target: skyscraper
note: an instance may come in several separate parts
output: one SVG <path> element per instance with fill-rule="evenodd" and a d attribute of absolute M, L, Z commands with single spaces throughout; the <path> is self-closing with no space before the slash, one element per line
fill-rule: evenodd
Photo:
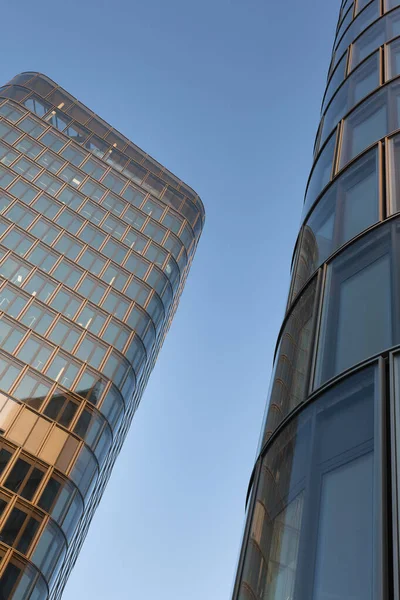
<path fill-rule="evenodd" d="M 205 216 L 202 202 L 194 191 L 50 79 L 32 72 L 18 75 L 0 91 L 0 599 L 41 600 L 59 598 L 77 556 L 175 311 L 201 234 Z"/>
<path fill-rule="evenodd" d="M 400 431 L 400 22 L 400 0 L 344 0 L 341 6 L 314 151 L 314 159 L 306 190 L 300 229 L 293 256 L 290 289 L 285 315 L 277 341 L 268 405 L 247 499 L 247 517 L 233 595 L 234 600 L 370 600 L 399 599 Z"/>

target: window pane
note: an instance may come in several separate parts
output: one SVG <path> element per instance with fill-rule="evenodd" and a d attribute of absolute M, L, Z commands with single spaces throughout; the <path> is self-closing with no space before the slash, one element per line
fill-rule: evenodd
<path fill-rule="evenodd" d="M 263 459 L 245 556 L 239 599 L 282 600 L 293 598 L 320 600 L 337 599 L 372 600 L 374 564 L 373 559 L 373 543 L 378 543 L 382 534 L 374 517 L 374 424 L 375 366 L 358 372 L 327 391 L 307 406 L 299 416 L 287 424 L 267 450 Z"/>
<path fill-rule="evenodd" d="M 282 333 L 276 357 L 275 375 L 272 387 L 266 431 L 267 437 L 286 416 L 301 402 L 305 399 L 307 379 L 311 356 L 311 337 L 314 320 L 314 307 L 317 283 L 315 278 L 299 298 L 288 319 Z"/>
<path fill-rule="evenodd" d="M 345 251 L 334 260 L 330 266 L 326 287 L 317 363 L 316 383 L 319 384 L 347 368 L 392 345 L 391 259 L 391 230 L 389 226 L 373 232 Z"/>
<path fill-rule="evenodd" d="M 386 101 L 386 90 L 383 90 L 368 100 L 355 110 L 344 122 L 342 151 L 340 161 L 340 166 L 343 166 L 359 153 L 388 133 L 388 119 Z"/>
<path fill-rule="evenodd" d="M 292 302 L 298 292 L 317 268 L 339 247 L 354 237 L 363 230 L 379 220 L 379 203 L 378 154 L 376 149 L 360 160 L 340 177 L 335 184 L 331 186 L 317 204 L 304 226 L 301 242 L 299 257 L 296 269 L 291 299 Z"/>

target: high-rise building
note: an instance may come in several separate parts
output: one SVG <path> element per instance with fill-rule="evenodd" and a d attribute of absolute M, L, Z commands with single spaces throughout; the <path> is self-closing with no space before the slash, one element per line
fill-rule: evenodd
<path fill-rule="evenodd" d="M 306 190 L 300 229 L 293 256 L 291 285 L 285 315 L 277 341 L 266 416 L 247 498 L 247 517 L 233 595 L 234 600 L 370 600 L 399 599 L 400 424 L 400 0 L 344 0 L 341 6 L 314 151 L 314 159 Z"/>
<path fill-rule="evenodd" d="M 193 190 L 46 76 L 31 72 L 18 75 L 0 91 L 0 599 L 42 600 L 59 598 L 75 561 L 179 301 L 201 232 L 205 216 L 202 202 Z"/>

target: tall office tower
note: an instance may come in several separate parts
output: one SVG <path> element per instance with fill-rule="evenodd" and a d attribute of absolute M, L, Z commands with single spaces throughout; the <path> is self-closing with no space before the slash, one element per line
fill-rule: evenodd
<path fill-rule="evenodd" d="M 233 597 L 242 600 L 399 600 L 400 420 L 400 0 L 344 0 L 341 7 L 315 146 L 314 160 L 306 191 L 300 229 L 294 253 L 291 284 L 286 312 L 277 341 L 269 404 L 248 492 L 246 525 Z"/>
<path fill-rule="evenodd" d="M 22 73 L 0 90 L 0 599 L 36 600 L 59 599 L 77 556 L 176 308 L 203 228 L 204 208 L 198 196 L 186 185 L 50 79 L 37 73 Z"/>

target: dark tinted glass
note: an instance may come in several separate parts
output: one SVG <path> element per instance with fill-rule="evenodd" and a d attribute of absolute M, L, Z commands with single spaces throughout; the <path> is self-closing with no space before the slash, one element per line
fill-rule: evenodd
<path fill-rule="evenodd" d="M 16 508 L 14 508 L 11 513 L 2 529 L 1 534 L 1 538 L 3 542 L 11 546 L 12 546 L 17 536 L 18 536 L 27 517 L 26 513 Z"/>
<path fill-rule="evenodd" d="M 281 335 L 279 347 L 276 357 L 275 376 L 272 384 L 270 401 L 265 434 L 265 439 L 274 431 L 279 424 L 298 404 L 304 400 L 307 393 L 307 384 L 311 355 L 311 338 L 315 316 L 314 310 L 317 282 L 315 278 L 304 291 L 299 298 L 286 322 Z"/>
<path fill-rule="evenodd" d="M 39 485 L 43 478 L 44 474 L 41 470 L 35 467 L 32 470 L 26 483 L 21 492 L 21 495 L 28 500 L 32 499 Z"/>
<path fill-rule="evenodd" d="M 18 459 L 7 478 L 4 485 L 9 489 L 15 492 L 18 491 L 22 483 L 31 467 L 31 464 L 21 459 Z"/>
<path fill-rule="evenodd" d="M 281 600 L 291 598 L 298 600 L 346 599 L 359 600 L 372 600 L 373 547 L 382 533 L 375 527 L 373 502 L 374 410 L 375 369 L 371 368 L 351 377 L 327 392 L 306 408 L 299 418 L 289 423 L 267 451 L 263 461 L 246 551 L 239 596 L 240 600 Z"/>
<path fill-rule="evenodd" d="M 50 513 L 53 504 L 61 487 L 61 483 L 52 477 L 48 482 L 39 500 L 38 505 L 46 512 Z"/>

